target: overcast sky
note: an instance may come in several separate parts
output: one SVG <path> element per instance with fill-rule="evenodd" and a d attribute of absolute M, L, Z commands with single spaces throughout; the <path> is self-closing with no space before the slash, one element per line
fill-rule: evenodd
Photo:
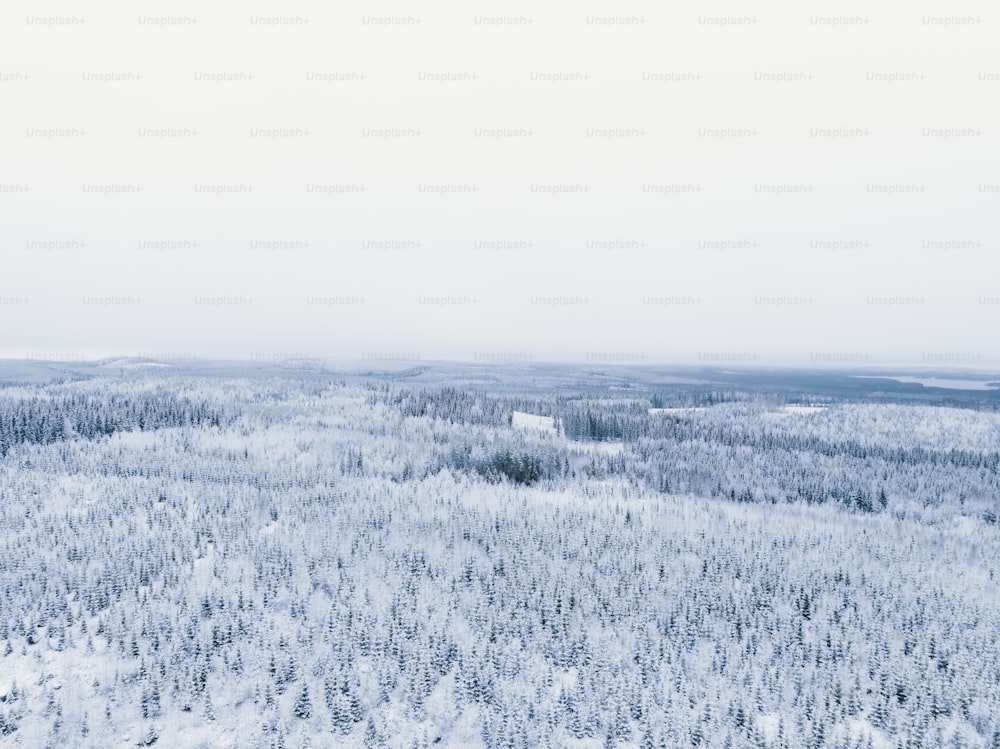
<path fill-rule="evenodd" d="M 974 368 L 1000 366 L 996 341 L 1000 323 L 1000 13 L 993 3 L 725 4 L 599 3 L 236 3 L 35 2 L 6 0 L 0 20 L 0 356 L 44 358 L 119 355 L 261 358 L 290 356 L 672 363 L 904 364 Z"/>

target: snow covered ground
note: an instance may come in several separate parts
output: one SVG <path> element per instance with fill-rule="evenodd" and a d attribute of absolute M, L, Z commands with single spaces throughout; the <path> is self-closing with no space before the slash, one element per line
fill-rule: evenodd
<path fill-rule="evenodd" d="M 991 749 L 1000 743 L 1000 661 L 991 656 L 1000 637 L 1000 539 L 997 528 L 1000 417 L 994 410 L 862 403 L 772 408 L 769 396 L 696 409 L 651 409 L 633 394 L 585 392 L 576 399 L 538 393 L 417 389 L 395 383 L 348 384 L 291 377 L 184 379 L 108 372 L 105 379 L 0 388 L 0 747 L 360 748 L 659 747 L 833 749 L 960 746 Z M 662 413 L 699 413 L 696 419 L 657 418 Z M 555 417 L 529 413 L 533 401 Z M 579 439 L 561 435 L 574 423 Z"/>
<path fill-rule="evenodd" d="M 512 425 L 515 429 L 536 430 L 548 433 L 555 434 L 557 430 L 556 429 L 553 417 L 541 416 L 514 410 L 512 416 Z"/>
<path fill-rule="evenodd" d="M 828 407 L 822 406 L 790 405 L 785 405 L 776 410 L 768 412 L 769 416 L 810 415 L 821 413 Z"/>
<path fill-rule="evenodd" d="M 648 408 L 648 414 L 679 414 L 683 415 L 701 412 L 708 410 L 707 407 L 668 407 L 664 408 Z"/>

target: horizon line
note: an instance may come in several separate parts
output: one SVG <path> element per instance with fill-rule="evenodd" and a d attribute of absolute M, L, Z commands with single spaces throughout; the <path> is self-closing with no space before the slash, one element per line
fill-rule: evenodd
<path fill-rule="evenodd" d="M 131 353 L 99 355 L 72 354 L 68 352 L 50 355 L 38 351 L 37 355 L 12 356 L 0 355 L 0 366 L 7 363 L 53 365 L 108 364 L 116 361 L 145 362 L 170 365 L 222 363 L 256 364 L 260 365 L 305 362 L 320 364 L 349 362 L 361 365 L 403 365 L 420 366 L 439 365 L 494 366 L 517 365 L 634 368 L 692 368 L 722 370 L 804 369 L 837 371 L 854 370 L 884 371 L 889 369 L 1000 374 L 1000 362 L 993 364 L 965 361 L 886 361 L 852 360 L 850 356 L 810 361 L 781 358 L 767 358 L 754 356 L 725 358 L 723 352 L 700 359 L 655 360 L 638 353 L 630 355 L 608 354 L 582 359 L 551 359 L 539 358 L 527 353 L 517 355 L 483 352 L 470 358 L 444 356 L 432 358 L 395 352 L 324 356 L 320 355 L 270 354 L 263 352 L 246 356 L 205 356 L 179 353 L 154 356 Z"/>

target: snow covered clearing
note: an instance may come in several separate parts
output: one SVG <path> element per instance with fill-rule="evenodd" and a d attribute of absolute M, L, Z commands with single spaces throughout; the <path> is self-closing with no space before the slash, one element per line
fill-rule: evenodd
<path fill-rule="evenodd" d="M 512 426 L 516 429 L 537 430 L 553 434 L 557 432 L 553 417 L 549 417 L 536 415 L 519 411 L 513 411 L 512 418 Z"/>

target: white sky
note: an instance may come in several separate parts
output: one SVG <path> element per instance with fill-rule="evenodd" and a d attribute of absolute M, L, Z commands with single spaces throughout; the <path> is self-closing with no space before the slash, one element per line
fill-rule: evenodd
<path fill-rule="evenodd" d="M 0 356 L 190 355 L 228 357 L 319 356 L 663 362 L 997 366 L 1000 322 L 1000 12 L 993 3 L 718 3 L 713 5 L 645 3 L 236 3 L 33 2 L 5 0 L 0 18 Z M 203 185 L 253 186 L 243 194 L 206 194 Z M 255 131 L 280 128 L 310 134 L 261 138 Z M 648 186 L 698 186 L 697 192 L 650 192 Z M 552 195 L 538 186 L 579 186 L 587 191 Z M 197 78 L 242 73 L 254 78 L 220 83 Z M 413 134 L 374 138 L 365 131 L 394 129 Z M 456 194 L 428 192 L 428 185 L 472 190 Z M 923 188 L 912 193 L 885 194 L 888 185 Z M 773 194 L 785 185 L 812 187 L 796 194 Z M 487 24 L 498 16 L 532 23 Z M 583 80 L 536 80 L 576 73 Z M 141 192 L 96 193 L 132 185 Z"/>

